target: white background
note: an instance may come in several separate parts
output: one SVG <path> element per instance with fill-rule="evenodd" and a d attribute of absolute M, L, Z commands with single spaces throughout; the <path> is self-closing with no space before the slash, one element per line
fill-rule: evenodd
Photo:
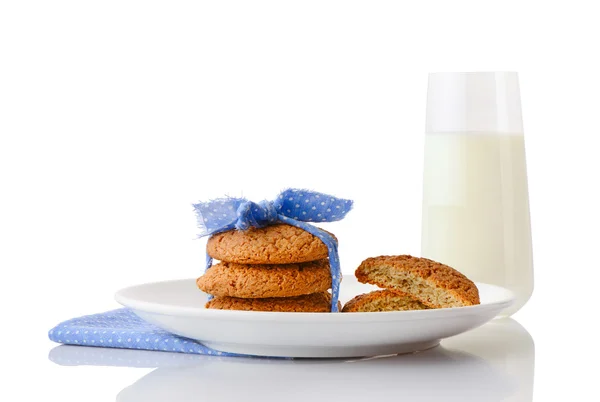
<path fill-rule="evenodd" d="M 204 241 L 194 239 L 196 232 L 191 202 L 229 194 L 271 200 L 284 187 L 305 187 L 356 200 L 354 209 L 345 221 L 326 226 L 338 236 L 344 272 L 351 272 L 364 257 L 385 254 L 419 254 L 421 190 L 427 73 L 433 71 L 513 70 L 520 73 L 529 175 L 536 287 L 530 303 L 514 317 L 532 334 L 536 344 L 536 399 L 542 401 L 552 396 L 585 399 L 592 375 L 576 358 L 598 352 L 588 350 L 599 276 L 599 161 L 597 144 L 600 83 L 598 50 L 599 26 L 593 2 L 473 1 L 109 1 L 7 1 L 0 2 L 0 250 L 3 306 L 2 333 L 6 366 L 28 376 L 17 375 L 10 383 L 25 393 L 43 392 L 49 397 L 60 391 L 64 400 L 74 400 L 96 384 L 91 372 L 54 370 L 46 355 L 52 346 L 45 331 L 64 319 L 114 308 L 113 291 L 140 282 L 197 276 L 202 268 Z M 107 401 L 139 375 L 100 370 L 107 383 L 90 396 Z M 25 383 L 35 377 L 36 388 Z"/>

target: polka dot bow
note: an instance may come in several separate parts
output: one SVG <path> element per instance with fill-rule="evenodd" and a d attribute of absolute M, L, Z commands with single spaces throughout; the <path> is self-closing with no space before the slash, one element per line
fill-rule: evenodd
<path fill-rule="evenodd" d="M 240 230 L 246 230 L 251 227 L 258 228 L 277 223 L 285 223 L 302 229 L 320 238 L 327 247 L 332 278 L 332 312 L 338 312 L 339 285 L 341 280 L 341 272 L 336 240 L 326 232 L 307 222 L 330 222 L 342 220 L 351 209 L 353 204 L 351 200 L 341 199 L 325 194 L 311 191 L 296 189 L 289 189 L 282 192 L 275 201 L 262 201 L 257 203 L 241 198 L 226 198 L 193 204 L 201 231 L 200 237 L 235 229 Z M 207 270 L 212 264 L 212 259 L 207 255 Z"/>

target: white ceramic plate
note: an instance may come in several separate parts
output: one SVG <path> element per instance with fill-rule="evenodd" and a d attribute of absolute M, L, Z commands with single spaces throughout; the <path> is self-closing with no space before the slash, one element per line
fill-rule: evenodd
<path fill-rule="evenodd" d="M 511 291 L 497 286 L 477 283 L 482 304 L 468 307 L 392 312 L 360 313 L 296 313 L 213 310 L 204 308 L 208 296 L 197 288 L 194 279 L 186 279 L 138 285 L 121 290 L 114 296 L 118 302 L 131 309 L 144 320 L 175 334 L 197 340 L 214 349 L 235 353 L 268 356 L 311 357 L 347 357 L 370 356 L 413 352 L 427 349 L 437 345 L 441 339 L 459 334 L 479 326 L 490 320 L 514 302 L 514 296 Z M 373 286 L 361 284 L 354 277 L 347 275 L 342 283 L 340 299 L 342 304 L 358 294 L 374 290 Z"/>

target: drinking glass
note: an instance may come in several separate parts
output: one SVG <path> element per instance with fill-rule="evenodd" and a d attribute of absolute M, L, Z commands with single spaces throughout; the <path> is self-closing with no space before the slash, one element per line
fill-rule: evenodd
<path fill-rule="evenodd" d="M 529 299 L 533 290 L 532 246 L 525 148 L 518 77 L 515 72 L 474 72 L 470 73 L 434 73 L 429 75 L 427 101 L 422 216 L 422 256 L 452 266 L 474 281 L 499 285 L 513 291 L 517 297 L 515 304 L 500 314 L 511 315 L 522 307 Z"/>

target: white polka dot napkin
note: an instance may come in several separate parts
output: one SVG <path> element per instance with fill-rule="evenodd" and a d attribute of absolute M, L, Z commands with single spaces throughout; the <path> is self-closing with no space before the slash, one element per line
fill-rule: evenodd
<path fill-rule="evenodd" d="M 164 351 L 208 355 L 235 356 L 231 354 L 213 350 L 193 340 L 172 334 L 142 320 L 129 309 L 123 308 L 102 313 L 75 318 L 61 323 L 49 331 L 49 337 L 52 341 L 63 344 L 89 346 Z"/>

